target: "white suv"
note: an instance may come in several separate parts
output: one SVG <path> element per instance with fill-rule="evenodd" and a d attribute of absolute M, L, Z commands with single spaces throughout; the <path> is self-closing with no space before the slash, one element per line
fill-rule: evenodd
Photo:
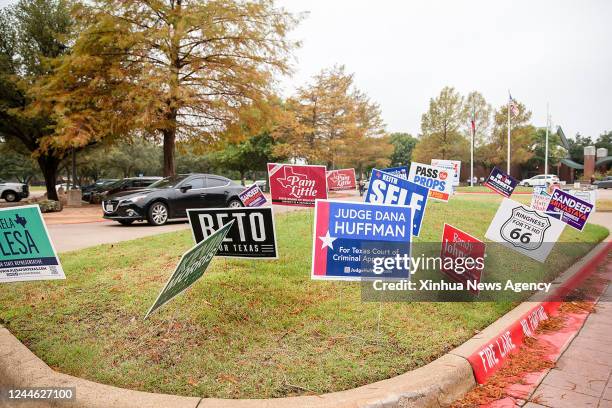
<path fill-rule="evenodd" d="M 29 195 L 29 188 L 27 184 L 6 182 L 0 179 L 0 197 L 8 202 L 17 202 L 24 198 L 27 198 Z"/>
<path fill-rule="evenodd" d="M 522 180 L 520 183 L 521 186 L 533 187 L 534 186 L 545 186 L 548 184 L 559 183 L 559 178 L 555 175 L 538 175 L 531 178 Z"/>

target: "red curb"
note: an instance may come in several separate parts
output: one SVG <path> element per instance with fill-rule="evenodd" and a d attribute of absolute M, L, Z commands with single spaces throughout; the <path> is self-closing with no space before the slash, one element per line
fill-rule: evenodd
<path fill-rule="evenodd" d="M 472 367 L 476 381 L 481 385 L 500 368 L 510 355 L 518 351 L 526 338 L 534 333 L 541 321 L 546 319 L 559 308 L 562 302 L 557 300 L 540 301 L 532 308 L 495 336 L 492 340 L 472 354 L 467 359 Z M 566 295 L 584 281 L 605 258 L 612 249 L 612 241 L 608 241 L 599 252 L 592 257 L 571 277 L 556 289 L 554 293 L 548 294 L 547 299 L 558 299 Z"/>

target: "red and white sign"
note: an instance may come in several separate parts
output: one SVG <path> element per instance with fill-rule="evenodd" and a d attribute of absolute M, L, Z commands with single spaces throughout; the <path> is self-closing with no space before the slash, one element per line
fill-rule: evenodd
<path fill-rule="evenodd" d="M 442 272 L 454 280 L 461 283 L 475 294 L 479 293 L 477 286 L 481 281 L 484 267 L 485 243 L 470 235 L 448 224 L 444 224 L 441 249 L 442 268 Z M 452 258 L 452 263 L 446 260 Z M 473 284 L 467 285 L 468 280 Z"/>
<path fill-rule="evenodd" d="M 313 207 L 316 199 L 327 199 L 326 167 L 317 165 L 296 165 L 267 163 L 270 189 L 273 204 Z"/>
<path fill-rule="evenodd" d="M 352 168 L 348 169 L 343 169 L 327 171 L 326 173 L 328 190 L 331 191 L 352 190 L 356 190 L 356 181 L 355 170 Z"/>

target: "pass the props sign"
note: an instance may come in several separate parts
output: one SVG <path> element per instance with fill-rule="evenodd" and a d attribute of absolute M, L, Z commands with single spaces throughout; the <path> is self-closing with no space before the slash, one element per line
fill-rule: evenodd
<path fill-rule="evenodd" d="M 326 166 L 306 165 L 295 165 L 267 163 L 270 189 L 273 203 L 284 205 L 313 207 L 316 199 L 327 199 L 326 170 Z"/>
<path fill-rule="evenodd" d="M 263 193 L 257 184 L 253 184 L 247 188 L 239 194 L 239 198 L 242 202 L 244 206 L 249 207 L 256 207 L 263 206 L 267 201 Z"/>
<path fill-rule="evenodd" d="M 408 174 L 409 170 L 407 166 L 397 166 L 399 167 L 395 167 L 383 169 L 380 170 L 386 173 L 391 174 L 397 177 L 404 179 L 408 179 Z"/>
<path fill-rule="evenodd" d="M 5 209 L 0 209 L 0 283 L 7 282 L 65 279 L 63 270 L 56 252 L 51 241 L 38 205 L 25 206 Z"/>
<path fill-rule="evenodd" d="M 518 184 L 518 180 L 507 174 L 501 170 L 496 167 L 494 167 L 484 184 L 485 186 L 503 196 L 507 198 L 510 197 Z"/>
<path fill-rule="evenodd" d="M 570 226 L 580 231 L 583 230 L 588 218 L 592 211 L 593 205 L 562 190 L 557 188 L 553 192 L 548 204 L 547 211 L 549 212 L 561 214 L 560 220 Z"/>
<path fill-rule="evenodd" d="M 422 221 L 424 217 L 429 189 L 425 187 L 407 180 L 381 171 L 373 168 L 365 201 L 374 204 L 403 205 L 409 206 L 413 208 L 413 227 L 412 232 L 414 236 L 418 236 L 420 232 Z"/>
<path fill-rule="evenodd" d="M 485 235 L 490 240 L 501 243 L 514 250 L 530 257 L 540 262 L 544 262 L 563 231 L 565 224 L 558 220 L 542 212 L 534 210 L 508 198 L 504 198 Z"/>
<path fill-rule="evenodd" d="M 444 168 L 450 171 L 452 175 L 453 186 L 458 186 L 460 182 L 460 175 L 461 161 L 455 160 L 433 159 L 432 158 L 431 163 L 432 167 L 433 166 Z"/>
<path fill-rule="evenodd" d="M 182 256 L 175 270 L 153 304 L 145 316 L 145 320 L 156 310 L 168 302 L 188 288 L 203 275 L 208 266 L 215 255 L 219 246 L 232 226 L 234 222 L 233 220 L 223 226 L 210 236 L 197 244 Z"/>
<path fill-rule="evenodd" d="M 243 208 L 203 209 L 188 209 L 188 216 L 195 242 L 200 242 L 213 234 L 228 222 L 233 221 L 233 225 L 221 243 L 216 255 L 220 257 L 231 257 L 265 259 L 278 259 L 273 212 L 272 207 Z"/>
<path fill-rule="evenodd" d="M 311 279 L 344 280 L 358 280 L 362 278 L 391 279 L 406 279 L 410 277 L 409 269 L 404 269 L 397 266 L 385 267 L 383 272 L 377 273 L 374 269 L 374 258 L 385 259 L 410 256 L 411 246 L 411 225 L 412 209 L 406 206 L 386 205 L 326 200 L 317 200 L 315 208 L 315 224 L 313 240 L 313 257 Z"/>
<path fill-rule="evenodd" d="M 435 199 L 446 202 L 448 201 L 452 192 L 452 176 L 449 171 L 443 168 L 428 165 L 415 162 L 412 162 L 408 176 L 408 180 L 415 183 L 429 188 L 429 197 Z"/>
<path fill-rule="evenodd" d="M 469 265 L 464 264 L 465 271 L 460 272 L 450 267 L 445 260 L 450 258 L 454 261 L 451 265 L 458 265 L 457 259 L 484 260 L 485 252 L 485 243 L 453 226 L 445 223 L 443 231 L 441 250 L 442 268 L 442 272 L 452 279 L 465 285 L 469 281 L 474 282 L 474 287 L 481 282 L 484 265 L 471 261 Z M 479 289 L 471 289 L 472 293 L 479 294 Z"/>
<path fill-rule="evenodd" d="M 328 190 L 331 191 L 352 190 L 356 190 L 356 181 L 355 170 L 352 168 L 349 169 L 343 169 L 327 171 L 327 174 L 326 172 Z"/>

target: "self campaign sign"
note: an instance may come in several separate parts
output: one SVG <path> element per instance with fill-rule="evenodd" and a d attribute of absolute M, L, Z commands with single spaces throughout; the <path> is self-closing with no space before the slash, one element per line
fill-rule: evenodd
<path fill-rule="evenodd" d="M 327 171 L 327 174 L 326 172 L 328 191 L 356 190 L 356 179 L 354 167 L 349 169 L 343 169 Z"/>
<path fill-rule="evenodd" d="M 405 205 L 413 208 L 413 225 L 412 232 L 414 236 L 419 236 L 422 222 L 425 212 L 429 190 L 428 188 L 399 177 L 386 173 L 373 168 L 368 189 L 365 200 L 367 202 L 376 204 L 399 205 Z"/>
<path fill-rule="evenodd" d="M 485 243 L 465 232 L 448 224 L 444 223 L 441 250 L 442 268 L 442 272 L 454 280 L 466 284 L 469 280 L 475 284 L 467 287 L 474 288 L 469 290 L 473 293 L 478 294 L 477 284 L 481 282 L 484 267 L 485 247 Z M 465 260 L 461 270 L 449 266 L 452 265 L 459 265 L 458 259 Z M 453 263 L 447 263 L 446 259 L 452 259 Z M 474 260 L 469 265 L 467 259 Z"/>
<path fill-rule="evenodd" d="M 56 252 L 51 241 L 38 205 L 25 206 L 0 210 L 0 283 L 9 282 L 40 280 L 66 279 L 63 270 Z"/>
<path fill-rule="evenodd" d="M 257 184 L 253 184 L 247 188 L 239 194 L 239 198 L 242 202 L 245 207 L 256 207 L 263 206 L 267 201 L 263 193 Z"/>
<path fill-rule="evenodd" d="M 383 169 L 380 170 L 384 172 L 395 176 L 398 177 L 405 179 L 408 179 L 408 174 L 409 170 L 407 166 L 397 166 L 399 167 L 394 167 Z"/>
<path fill-rule="evenodd" d="M 561 215 L 560 220 L 570 226 L 580 231 L 583 230 L 589 216 L 593 209 L 593 205 L 558 188 L 554 190 L 548 203 L 547 212 L 558 213 Z"/>
<path fill-rule="evenodd" d="M 518 180 L 507 174 L 498 168 L 494 167 L 489 176 L 485 182 L 484 185 L 495 192 L 507 198 L 511 196 L 514 190 L 518 184 Z"/>
<path fill-rule="evenodd" d="M 267 163 L 270 190 L 273 203 L 283 205 L 313 207 L 316 199 L 327 199 L 326 167 L 313 165 L 296 165 Z"/>
<path fill-rule="evenodd" d="M 326 200 L 316 200 L 315 210 L 311 278 L 327 280 L 359 280 L 363 278 L 386 279 L 410 279 L 410 270 L 394 263 L 387 268 L 380 268 L 381 260 L 401 258 L 409 259 L 411 251 L 411 239 L 412 209 L 406 206 L 373 204 Z M 377 264 L 382 271 L 375 271 Z"/>
<path fill-rule="evenodd" d="M 429 189 L 429 197 L 442 201 L 447 202 L 452 192 L 452 174 L 447 170 L 443 168 L 428 165 L 415 162 L 412 162 L 407 180 L 426 187 Z"/>
<path fill-rule="evenodd" d="M 205 209 L 191 209 L 187 210 L 194 240 L 198 243 L 211 236 L 223 226 L 232 221 L 235 221 L 220 245 L 216 256 L 225 257 L 268 259 L 278 259 L 273 212 L 272 207 L 256 207 L 252 208 L 244 207 L 242 208 Z"/>

